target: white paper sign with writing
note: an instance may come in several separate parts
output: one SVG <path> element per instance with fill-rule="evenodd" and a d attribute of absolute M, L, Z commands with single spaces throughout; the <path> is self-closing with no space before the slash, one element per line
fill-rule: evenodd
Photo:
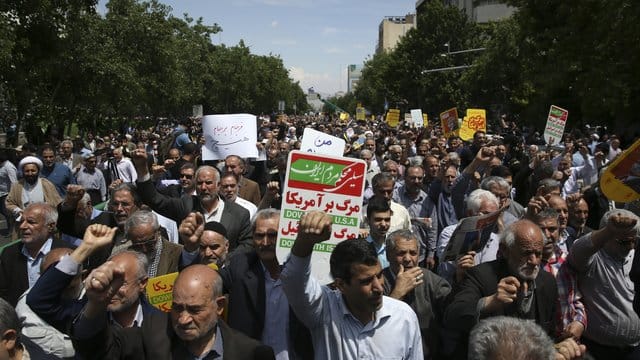
<path fill-rule="evenodd" d="M 257 138 L 257 131 L 256 116 L 251 114 L 229 114 L 225 115 L 207 115 L 203 117 L 202 122 L 203 133 L 205 140 L 205 145 L 202 149 L 202 160 L 213 160 L 224 159 L 229 155 L 235 155 L 245 158 L 254 158 L 258 157 L 258 150 L 256 146 Z"/>
<path fill-rule="evenodd" d="M 300 151 L 327 155 L 344 156 L 345 140 L 333 136 L 310 128 L 305 128 L 302 139 Z"/>
<path fill-rule="evenodd" d="M 332 282 L 329 271 L 329 259 L 334 246 L 342 241 L 358 238 L 359 230 L 359 223 L 361 215 L 365 180 L 366 163 L 360 159 L 322 155 L 297 151 L 290 151 L 282 197 L 282 203 L 276 251 L 277 257 L 281 264 L 285 261 L 297 236 L 300 217 L 307 211 L 318 210 L 331 215 L 333 222 L 330 240 L 315 244 L 311 262 L 312 275 L 323 284 Z"/>
<path fill-rule="evenodd" d="M 422 110 L 420 109 L 411 109 L 410 112 L 411 116 L 414 126 L 418 128 L 423 127 L 424 123 L 424 120 L 422 116 Z"/>

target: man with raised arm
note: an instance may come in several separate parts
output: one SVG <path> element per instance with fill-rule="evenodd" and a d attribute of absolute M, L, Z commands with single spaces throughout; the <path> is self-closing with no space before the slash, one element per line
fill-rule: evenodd
<path fill-rule="evenodd" d="M 357 359 L 364 358 L 379 359 L 386 358 L 423 359 L 422 344 L 417 316 L 409 306 L 401 301 L 384 296 L 382 268 L 373 245 L 362 239 L 343 241 L 336 246 L 331 254 L 330 269 L 336 289 L 323 286 L 310 275 L 311 268 L 310 264 L 312 251 L 315 244 L 329 239 L 331 231 L 332 219 L 329 215 L 318 211 L 312 211 L 303 215 L 300 221 L 298 236 L 292 249 L 291 255 L 282 272 L 281 277 L 287 298 L 297 317 L 310 329 L 316 359 Z"/>

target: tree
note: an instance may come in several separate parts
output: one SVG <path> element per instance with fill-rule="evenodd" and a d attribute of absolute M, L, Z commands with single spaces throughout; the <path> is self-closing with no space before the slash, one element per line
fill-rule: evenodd
<path fill-rule="evenodd" d="M 467 90 L 459 86 L 460 72 L 453 71 L 427 72 L 431 70 L 469 63 L 473 59 L 471 55 L 463 54 L 442 56 L 447 48 L 443 45 L 447 43 L 452 50 L 468 49 L 480 45 L 479 29 L 460 10 L 437 1 L 427 2 L 425 13 L 418 16 L 417 27 L 409 31 L 391 52 L 377 54 L 365 64 L 360 82 L 355 92 L 357 98 L 363 100 L 367 106 L 380 114 L 386 101 L 391 107 L 398 106 L 405 110 L 412 108 L 421 108 L 426 111 L 437 112 L 453 106 L 466 104 L 468 96 Z"/>

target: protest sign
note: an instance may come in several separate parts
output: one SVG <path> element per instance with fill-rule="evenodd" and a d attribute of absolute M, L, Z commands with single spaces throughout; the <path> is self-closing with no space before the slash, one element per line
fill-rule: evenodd
<path fill-rule="evenodd" d="M 600 187 L 605 196 L 609 199 L 618 202 L 625 203 L 640 199 L 640 140 L 637 140 L 631 147 L 627 149 L 610 164 L 608 165 L 607 169 L 603 174 L 600 180 Z"/>
<path fill-rule="evenodd" d="M 366 120 L 366 112 L 364 107 L 357 107 L 356 110 L 356 120 Z"/>
<path fill-rule="evenodd" d="M 444 258 L 440 261 L 454 261 L 460 256 L 465 254 L 469 251 L 478 251 L 484 248 L 493 231 L 494 233 L 498 218 L 504 209 L 485 215 L 468 217 L 461 220 L 454 231 L 444 252 Z"/>
<path fill-rule="evenodd" d="M 148 279 L 146 287 L 146 293 L 149 304 L 164 312 L 168 312 L 171 310 L 172 300 L 172 293 L 173 285 L 179 273 L 177 272 L 151 278 Z M 218 270 L 217 264 L 209 264 L 208 266 L 216 270 Z"/>
<path fill-rule="evenodd" d="M 445 111 L 440 114 L 440 119 L 443 132 L 445 136 L 449 136 L 452 133 L 459 128 L 458 123 L 458 117 L 457 108 L 452 108 L 446 111 Z"/>
<path fill-rule="evenodd" d="M 399 123 L 400 117 L 400 110 L 398 109 L 391 109 L 387 112 L 386 121 L 389 127 L 397 127 Z"/>
<path fill-rule="evenodd" d="M 413 109 L 411 110 L 410 111 L 411 119 L 415 127 L 418 128 L 423 127 L 424 123 L 424 122 L 421 109 Z"/>
<path fill-rule="evenodd" d="M 333 224 L 330 240 L 315 245 L 311 265 L 313 275 L 322 283 L 328 283 L 332 281 L 329 274 L 329 259 L 332 251 L 336 244 L 346 239 L 355 239 L 358 235 L 365 181 L 366 165 L 364 160 L 307 153 L 299 151 L 290 151 L 289 158 L 282 195 L 283 199 L 282 204 L 276 251 L 277 256 L 280 262 L 285 261 L 297 235 L 300 216 L 306 212 L 312 210 L 320 210 L 332 216 Z"/>
<path fill-rule="evenodd" d="M 568 110 L 566 110 L 554 105 L 552 105 L 549 112 L 547 121 L 544 133 L 544 138 L 545 142 L 549 145 L 555 145 L 559 144 L 563 136 L 566 123 L 568 116 Z"/>
<path fill-rule="evenodd" d="M 340 113 L 339 117 L 341 122 L 345 123 L 349 118 L 349 114 L 345 112 L 341 112 L 343 113 Z"/>
<path fill-rule="evenodd" d="M 483 109 L 467 109 L 466 115 L 460 128 L 459 136 L 462 140 L 467 141 L 473 138 L 476 131 L 480 130 L 486 132 L 486 111 Z"/>
<path fill-rule="evenodd" d="M 310 128 L 305 128 L 302 139 L 300 151 L 315 153 L 338 156 L 344 156 L 345 140 L 333 136 Z M 352 135 L 354 130 L 350 127 Z"/>
<path fill-rule="evenodd" d="M 205 141 L 205 145 L 202 149 L 202 160 L 215 160 L 224 159 L 229 155 L 235 155 L 245 158 L 254 158 L 258 157 L 258 151 L 256 146 L 257 138 L 257 131 L 256 116 L 249 114 L 231 114 L 227 115 L 208 115 L 203 118 L 202 123 L 202 128 Z"/>
<path fill-rule="evenodd" d="M 427 114 L 423 114 L 423 126 L 426 127 L 428 126 L 428 116 Z"/>

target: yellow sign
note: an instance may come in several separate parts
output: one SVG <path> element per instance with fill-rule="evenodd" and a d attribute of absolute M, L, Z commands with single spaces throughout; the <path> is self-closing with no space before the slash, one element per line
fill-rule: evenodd
<path fill-rule="evenodd" d="M 356 110 L 356 120 L 366 120 L 365 108 L 363 107 L 357 107 Z"/>
<path fill-rule="evenodd" d="M 445 111 L 440 114 L 440 118 L 443 134 L 448 137 L 452 133 L 459 128 L 458 123 L 458 119 L 457 108 L 452 108 L 446 111 Z"/>
<path fill-rule="evenodd" d="M 426 127 L 428 126 L 428 116 L 427 114 L 423 114 L 423 126 Z"/>
<path fill-rule="evenodd" d="M 343 112 L 341 113 L 340 114 L 340 120 L 344 122 L 348 121 L 349 115 L 350 114 Z"/>
<path fill-rule="evenodd" d="M 400 117 L 400 110 L 398 109 L 389 109 L 387 113 L 386 120 L 387 124 L 391 127 L 397 127 L 399 123 Z"/>
<path fill-rule="evenodd" d="M 640 199 L 640 139 L 634 143 L 634 144 L 615 159 L 607 168 L 600 180 L 600 187 L 605 196 L 609 199 L 618 202 L 625 203 Z"/>
<path fill-rule="evenodd" d="M 172 293 L 173 285 L 178 275 L 178 272 L 168 274 L 152 278 L 149 279 L 146 286 L 146 292 L 149 303 L 153 306 L 164 312 L 168 312 L 171 310 L 172 300 Z M 217 264 L 209 264 L 208 266 L 216 270 L 218 270 Z"/>
<path fill-rule="evenodd" d="M 467 109 L 466 115 L 460 128 L 459 136 L 465 141 L 472 139 L 476 131 L 480 130 L 486 132 L 486 111 L 483 109 Z"/>

